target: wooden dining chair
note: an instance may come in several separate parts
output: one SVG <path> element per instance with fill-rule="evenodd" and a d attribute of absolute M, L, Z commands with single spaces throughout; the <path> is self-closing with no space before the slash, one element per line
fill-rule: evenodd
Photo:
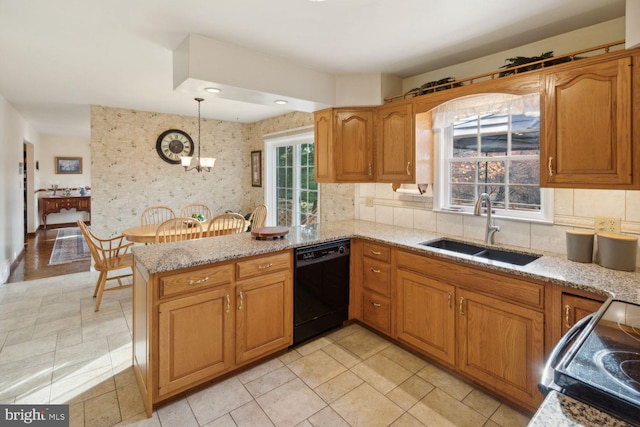
<path fill-rule="evenodd" d="M 249 218 L 250 225 L 251 229 L 254 229 L 264 227 L 266 220 L 268 211 L 266 205 L 262 204 L 256 207 L 252 212 Z"/>
<path fill-rule="evenodd" d="M 180 213 L 180 217 L 192 217 L 193 214 L 199 214 L 203 215 L 205 219 L 213 219 L 213 214 L 210 208 L 207 205 L 195 203 L 193 204 L 189 204 L 183 207 Z"/>
<path fill-rule="evenodd" d="M 201 238 L 203 230 L 200 222 L 194 218 L 188 217 L 177 217 L 166 221 L 159 225 L 156 234 L 156 243 L 161 243 L 186 240 Z"/>
<path fill-rule="evenodd" d="M 141 219 L 141 225 L 152 224 L 160 224 L 168 220 L 176 217 L 175 211 L 169 207 L 163 206 L 153 206 L 146 209 L 142 212 Z"/>
<path fill-rule="evenodd" d="M 225 213 L 215 217 L 209 224 L 207 232 L 207 236 L 216 236 L 230 234 L 241 233 L 245 231 L 246 224 L 243 216 L 237 213 Z"/>
<path fill-rule="evenodd" d="M 96 298 L 95 307 L 95 312 L 99 311 L 102 298 L 104 292 L 123 289 L 132 287 L 132 284 L 123 284 L 122 279 L 133 276 L 133 256 L 128 250 L 134 243 L 125 243 L 125 239 L 122 235 L 107 239 L 101 239 L 96 236 L 90 231 L 82 220 L 78 220 L 77 224 L 83 235 L 92 256 L 95 270 L 99 272 L 99 276 L 94 290 L 93 297 Z M 130 272 L 110 277 L 109 276 L 110 271 L 129 269 Z M 106 282 L 112 280 L 117 280 L 118 286 L 106 288 Z"/>

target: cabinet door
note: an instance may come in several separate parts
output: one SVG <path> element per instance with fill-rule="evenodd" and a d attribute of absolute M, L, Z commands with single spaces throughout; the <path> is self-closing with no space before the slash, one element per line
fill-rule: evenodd
<path fill-rule="evenodd" d="M 542 396 L 537 389 L 537 381 L 540 367 L 544 364 L 544 315 L 540 312 L 469 291 L 458 289 L 458 323 L 459 369 L 466 374 L 490 388 L 500 392 L 504 396 L 532 409 L 536 408 L 542 402 Z"/>
<path fill-rule="evenodd" d="M 376 182 L 386 182 L 409 183 L 415 182 L 415 154 L 414 131 L 413 108 L 411 104 L 406 104 L 397 106 L 381 107 L 377 110 L 376 153 Z"/>
<path fill-rule="evenodd" d="M 240 364 L 289 346 L 292 342 L 293 324 L 292 283 L 291 274 L 287 271 L 254 278 L 236 283 L 236 363 Z"/>
<path fill-rule="evenodd" d="M 370 182 L 374 181 L 373 162 L 373 110 L 341 110 L 336 113 L 336 142 L 334 150 L 336 167 L 336 178 L 338 182 Z"/>
<path fill-rule="evenodd" d="M 566 333 L 575 323 L 590 314 L 600 309 L 602 302 L 579 296 L 565 293 L 562 293 L 562 334 Z"/>
<path fill-rule="evenodd" d="M 159 396 L 167 395 L 182 388 L 188 388 L 228 369 L 233 365 L 233 308 L 231 298 L 231 287 L 226 287 L 189 297 L 172 300 L 159 305 L 159 347 L 158 351 L 159 373 Z"/>
<path fill-rule="evenodd" d="M 333 121 L 333 109 L 327 109 L 314 113 L 314 147 L 315 154 L 314 158 L 315 168 L 315 178 L 316 182 L 335 182 L 334 148 Z"/>
<path fill-rule="evenodd" d="M 541 146 L 541 186 L 581 188 L 622 188 L 633 184 L 632 139 L 631 129 L 632 117 L 632 59 L 628 57 L 547 75 L 545 79 L 542 97 Z"/>
<path fill-rule="evenodd" d="M 455 290 L 454 286 L 427 277 L 403 270 L 398 270 L 397 277 L 397 338 L 450 365 L 455 364 L 455 295 Z"/>

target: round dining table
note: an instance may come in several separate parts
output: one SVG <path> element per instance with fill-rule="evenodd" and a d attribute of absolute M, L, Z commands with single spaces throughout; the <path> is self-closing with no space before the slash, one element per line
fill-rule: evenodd
<path fill-rule="evenodd" d="M 146 224 L 128 228 L 122 231 L 122 233 L 127 240 L 131 242 L 148 244 L 149 243 L 156 243 L 156 233 L 160 224 Z M 211 220 L 207 220 L 202 223 L 203 237 L 209 237 L 213 235 L 213 231 L 208 231 L 209 224 Z M 250 223 L 249 221 L 245 220 L 245 230 L 249 227 Z M 225 234 L 224 232 L 220 234 Z"/>

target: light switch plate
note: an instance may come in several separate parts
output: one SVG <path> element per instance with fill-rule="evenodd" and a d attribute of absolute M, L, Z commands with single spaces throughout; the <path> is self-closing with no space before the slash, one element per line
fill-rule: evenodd
<path fill-rule="evenodd" d="M 596 216 L 594 219 L 594 228 L 596 233 L 620 233 L 621 227 L 621 219 L 616 217 L 602 217 Z"/>
<path fill-rule="evenodd" d="M 374 198 L 372 197 L 366 197 L 365 202 L 367 207 L 373 207 L 374 205 Z"/>

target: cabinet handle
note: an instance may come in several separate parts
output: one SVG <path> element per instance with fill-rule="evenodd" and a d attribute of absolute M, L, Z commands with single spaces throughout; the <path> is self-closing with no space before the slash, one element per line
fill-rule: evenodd
<path fill-rule="evenodd" d="M 226 296 L 226 307 L 225 312 L 228 313 L 229 313 L 230 309 L 230 297 L 228 293 Z"/>
<path fill-rule="evenodd" d="M 376 255 L 381 255 L 381 252 L 372 250 L 370 250 L 371 254 L 375 255 L 378 256 Z"/>
<path fill-rule="evenodd" d="M 377 270 L 373 268 L 370 268 L 370 271 L 377 274 L 381 272 L 381 270 Z"/>
<path fill-rule="evenodd" d="M 371 176 L 372 174 L 372 165 L 370 162 L 368 165 L 368 175 Z"/>
<path fill-rule="evenodd" d="M 548 164 L 548 170 L 549 176 L 553 176 L 553 172 L 552 165 L 553 157 L 549 157 Z"/>
<path fill-rule="evenodd" d="M 381 304 L 379 303 L 375 303 L 374 301 L 370 300 L 370 302 L 374 308 L 375 306 L 376 308 L 381 306 Z"/>
<path fill-rule="evenodd" d="M 191 285 L 189 286 L 200 284 L 205 282 L 209 280 L 209 277 L 206 277 L 202 279 L 193 280 L 189 280 L 188 285 Z"/>
<path fill-rule="evenodd" d="M 410 162 L 407 162 L 406 170 L 407 174 L 407 175 L 411 175 L 410 170 Z"/>
<path fill-rule="evenodd" d="M 460 297 L 459 304 L 460 315 L 464 316 L 465 314 L 463 306 L 464 298 L 465 297 Z"/>
<path fill-rule="evenodd" d="M 258 270 L 261 270 L 270 268 L 274 265 L 272 263 L 268 263 L 270 264 L 262 265 L 258 266 Z"/>
<path fill-rule="evenodd" d="M 450 292 L 448 292 L 448 306 L 450 310 L 452 307 L 452 303 L 451 305 L 452 299 L 452 293 Z"/>
<path fill-rule="evenodd" d="M 243 293 L 242 291 L 239 293 L 239 297 L 240 303 L 238 307 L 238 310 L 241 310 L 243 306 Z"/>
<path fill-rule="evenodd" d="M 569 329 L 571 328 L 570 319 L 571 306 L 569 305 L 565 305 L 565 326 L 568 330 Z"/>

